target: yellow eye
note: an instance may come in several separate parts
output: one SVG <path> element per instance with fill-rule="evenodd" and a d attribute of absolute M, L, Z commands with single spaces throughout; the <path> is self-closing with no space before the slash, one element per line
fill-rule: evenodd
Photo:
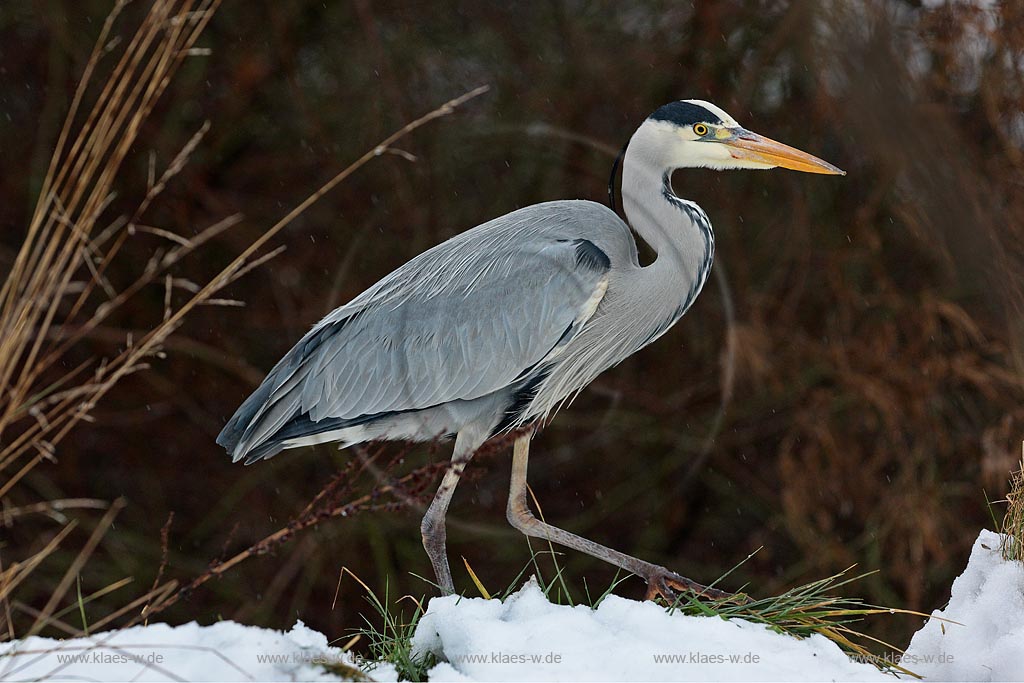
<path fill-rule="evenodd" d="M 693 132 L 698 136 L 703 136 L 708 134 L 709 130 L 707 126 L 703 124 L 697 124 L 693 126 Z"/>

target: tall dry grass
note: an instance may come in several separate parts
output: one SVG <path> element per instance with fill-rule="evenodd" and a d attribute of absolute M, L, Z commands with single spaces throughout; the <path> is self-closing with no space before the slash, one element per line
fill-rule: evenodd
<path fill-rule="evenodd" d="M 226 303 L 213 299 L 216 288 L 199 289 L 174 273 L 182 260 L 241 219 L 234 215 L 189 238 L 146 224 L 148 210 L 189 159 L 209 125 L 204 125 L 159 172 L 155 155 L 151 157 L 147 191 L 133 212 L 111 218 L 108 208 L 115 196 L 115 182 L 129 153 L 135 144 L 161 96 L 184 61 L 204 52 L 195 46 L 216 10 L 220 0 L 155 0 L 125 39 L 116 30 L 129 2 L 119 0 L 103 25 L 71 103 L 21 247 L 0 291 L 0 474 L 4 475 L 0 495 L 7 503 L 2 522 L 9 528 L 27 515 L 47 514 L 58 520 L 58 529 L 39 541 L 42 547 L 26 554 L 23 548 L 7 549 L 0 585 L 0 638 L 14 637 L 16 613 L 33 617 L 24 633 L 35 634 L 47 625 L 125 502 L 90 499 L 39 500 L 35 491 L 19 486 L 38 465 L 57 462 L 61 445 L 79 423 L 92 421 L 94 408 L 125 377 L 144 370 L 164 353 L 164 344 L 181 323 L 184 307 L 174 310 L 176 291 L 194 292 L 190 305 Z M 125 337 L 120 351 L 107 357 L 82 356 L 80 342 L 145 289 L 158 284 L 164 288 L 164 311 L 141 338 Z M 79 521 L 68 518 L 72 510 L 104 508 L 106 512 L 79 546 L 73 560 L 41 609 L 34 609 L 15 599 L 17 589 L 60 545 L 67 544 Z M 128 286 L 116 289 L 105 276 L 129 239 L 146 232 L 166 240 Z"/>
<path fill-rule="evenodd" d="M 1010 490 L 1006 498 L 1006 511 L 998 529 L 1004 534 L 1000 550 L 1004 560 L 1024 562 L 1024 458 L 1022 458 L 1019 469 L 1012 476 L 1010 482 Z"/>
<path fill-rule="evenodd" d="M 69 635 L 105 627 L 142 608 L 136 621 L 156 612 L 250 556 L 265 553 L 300 530 L 327 519 L 382 507 L 412 504 L 420 499 L 417 483 L 436 469 L 430 466 L 374 488 L 344 505 L 339 499 L 358 479 L 358 473 L 335 477 L 290 525 L 223 563 L 218 561 L 180 592 L 176 580 L 161 581 L 165 564 L 160 565 L 151 589 L 87 626 L 72 628 L 64 618 L 68 593 L 126 502 L 91 499 L 38 500 L 32 487 L 19 486 L 38 465 L 58 462 L 61 442 L 82 422 L 93 422 L 93 409 L 123 378 L 149 369 L 153 360 L 165 358 L 168 341 L 197 306 L 237 306 L 242 302 L 217 297 L 218 292 L 281 252 L 281 247 L 257 257 L 261 248 L 321 197 L 369 161 L 387 153 L 410 157 L 392 143 L 486 91 L 486 86 L 476 88 L 411 121 L 348 165 L 254 240 L 214 277 L 201 286 L 175 272 L 182 261 L 243 219 L 237 213 L 188 237 L 147 223 L 147 211 L 188 162 L 211 125 L 206 121 L 161 171 L 151 152 L 145 193 L 133 211 L 110 218 L 108 212 L 125 159 L 134 146 L 147 144 L 140 136 L 159 99 L 186 58 L 209 54 L 195 44 L 218 8 L 219 0 L 153 0 L 128 38 L 122 40 L 115 31 L 129 3 L 119 0 L 106 20 L 85 69 L 55 149 L 25 239 L 0 293 L 0 471 L 9 475 L 0 488 L 3 524 L 10 528 L 27 515 L 45 514 L 62 523 L 36 550 L 13 549 L 14 560 L 0 566 L 0 639 L 36 634 L 48 626 Z M 142 335 L 127 334 L 120 351 L 107 357 L 81 357 L 81 345 L 113 315 L 151 287 L 163 287 L 162 313 Z M 16 599 L 18 587 L 62 545 L 66 546 L 79 521 L 66 517 L 80 508 L 105 510 L 40 609 Z M 117 289 L 106 277 L 130 240 L 144 234 L 164 240 L 130 283 Z M 124 587 L 130 577 L 104 587 L 87 597 L 88 601 Z M 165 563 L 172 515 L 161 532 Z M 28 616 L 27 628 L 17 630 L 18 616 Z M 391 494 L 397 500 L 386 504 L 380 497 Z M 361 467 L 372 467 L 373 458 L 365 458 Z"/>

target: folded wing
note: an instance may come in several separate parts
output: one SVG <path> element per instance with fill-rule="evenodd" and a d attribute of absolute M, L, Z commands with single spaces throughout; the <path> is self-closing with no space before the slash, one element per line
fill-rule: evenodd
<path fill-rule="evenodd" d="M 269 457 L 281 449 L 281 433 L 294 439 L 297 423 L 308 432 L 322 425 L 360 424 L 378 415 L 430 408 L 452 401 L 479 398 L 520 381 L 539 365 L 549 361 L 591 316 L 607 285 L 608 257 L 592 243 L 583 239 L 561 239 L 535 234 L 519 241 L 505 232 L 484 230 L 473 246 L 465 243 L 474 236 L 468 232 L 417 257 L 314 327 L 275 367 L 254 394 L 245 401 L 217 439 L 238 460 L 246 456 Z"/>

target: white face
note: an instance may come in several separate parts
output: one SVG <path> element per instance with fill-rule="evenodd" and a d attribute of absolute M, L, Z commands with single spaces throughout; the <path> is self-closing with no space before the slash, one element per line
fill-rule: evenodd
<path fill-rule="evenodd" d="M 682 102 L 693 106 L 688 108 L 689 120 L 685 121 L 648 118 L 642 126 L 648 145 L 659 149 L 659 156 L 674 168 L 704 167 L 717 170 L 738 169 L 767 169 L 781 167 L 813 173 L 840 174 L 845 172 L 822 160 L 788 146 L 746 130 L 721 108 L 703 100 L 686 100 Z M 701 110 L 708 112 L 706 117 L 699 116 Z"/>

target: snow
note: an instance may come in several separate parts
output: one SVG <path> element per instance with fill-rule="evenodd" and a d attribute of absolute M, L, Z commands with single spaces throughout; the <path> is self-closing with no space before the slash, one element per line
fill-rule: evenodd
<path fill-rule="evenodd" d="M 1024 681 L 1024 564 L 1003 560 L 999 552 L 1001 537 L 993 532 L 983 531 L 973 546 L 967 569 L 954 581 L 948 606 L 941 610 L 936 610 L 923 628 L 915 634 L 907 650 L 903 665 L 928 679 L 967 681 Z"/>
<path fill-rule="evenodd" d="M 428 672 L 431 680 L 462 681 L 564 681 L 587 680 L 599 681 L 782 680 L 795 681 L 816 680 L 894 680 L 868 664 L 852 662 L 834 643 L 819 635 L 801 640 L 771 631 L 767 626 L 744 621 L 670 614 L 658 605 L 609 596 L 595 609 L 551 604 L 535 582 L 531 581 L 505 601 L 454 597 L 434 598 L 416 628 L 413 653 L 432 653 L 443 661 Z"/>
<path fill-rule="evenodd" d="M 329 646 L 326 637 L 299 622 L 287 633 L 224 621 L 208 626 L 201 626 L 194 622 L 176 627 L 156 624 L 97 634 L 85 638 L 58 640 L 36 637 L 0 644 L 0 681 L 55 680 L 152 681 L 341 681 L 359 677 L 358 664 L 354 657 L 338 648 Z M 378 680 L 395 680 L 396 676 L 391 665 L 381 665 L 371 674 Z"/>
<path fill-rule="evenodd" d="M 412 641 L 417 655 L 432 654 L 439 661 L 428 673 L 433 681 L 576 680 L 726 681 L 741 680 L 836 680 L 840 681 L 897 680 L 871 665 L 852 661 L 832 642 L 820 635 L 799 639 L 774 632 L 764 625 L 741 620 L 671 614 L 655 604 L 609 596 L 596 608 L 550 604 L 533 580 L 505 601 L 449 596 L 431 600 Z M 261 680 L 282 681 L 397 680 L 397 671 L 389 664 L 367 663 L 329 644 L 326 636 L 298 623 L 287 633 L 221 621 L 210 626 L 153 624 L 76 639 L 55 640 L 36 637 L 0 644 L 0 680 L 223 681 Z M 914 638 L 900 664 L 928 680 L 1024 680 L 1024 564 L 1004 561 L 999 554 L 1000 536 L 984 530 L 974 545 L 967 568 L 954 583 L 948 607 L 936 611 Z"/>

